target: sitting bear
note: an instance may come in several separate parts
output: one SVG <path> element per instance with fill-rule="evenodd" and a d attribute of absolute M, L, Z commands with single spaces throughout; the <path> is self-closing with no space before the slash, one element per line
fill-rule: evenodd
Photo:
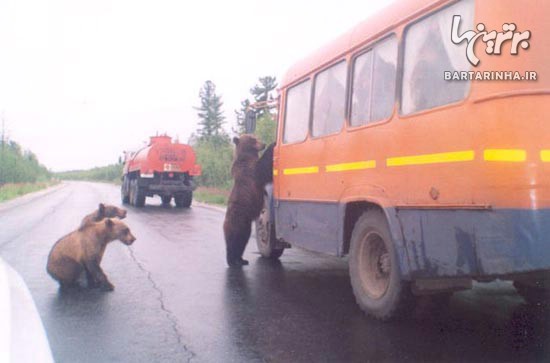
<path fill-rule="evenodd" d="M 232 141 L 236 144 L 235 156 L 231 171 L 234 180 L 234 184 L 229 197 L 224 223 L 224 233 L 226 245 L 226 257 L 229 267 L 247 265 L 248 261 L 241 258 L 251 233 L 251 223 L 260 215 L 263 205 L 264 188 L 267 182 L 272 181 L 273 157 L 273 144 L 266 152 L 266 162 L 259 162 L 259 152 L 265 148 L 265 144 L 261 143 L 253 135 L 243 135 L 239 138 L 235 137 Z"/>
<path fill-rule="evenodd" d="M 127 245 L 131 245 L 136 240 L 125 223 L 116 219 L 107 218 L 99 222 L 93 222 L 86 225 L 71 233 L 57 241 L 52 248 L 48 257 L 47 267 L 47 271 L 53 278 L 59 282 L 62 288 L 74 286 L 78 285 L 78 280 L 83 270 L 86 274 L 88 287 L 98 287 L 103 290 L 111 291 L 115 288 L 109 281 L 100 266 L 101 261 L 106 247 L 108 243 L 118 239 Z"/>
<path fill-rule="evenodd" d="M 115 206 L 106 204 L 100 203 L 98 209 L 92 213 L 86 216 L 82 221 L 80 226 L 81 228 L 90 223 L 98 222 L 106 218 L 114 218 L 116 217 L 120 219 L 124 219 L 126 217 L 127 211 L 124 209 L 119 208 Z"/>

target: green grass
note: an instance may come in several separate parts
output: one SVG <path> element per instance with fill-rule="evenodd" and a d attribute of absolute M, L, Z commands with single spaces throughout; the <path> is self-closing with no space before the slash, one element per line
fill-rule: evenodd
<path fill-rule="evenodd" d="M 194 191 L 193 196 L 197 201 L 210 204 L 214 204 L 223 206 L 227 205 L 229 194 L 229 190 L 225 189 L 210 188 L 204 187 L 200 187 Z"/>
<path fill-rule="evenodd" d="M 20 196 L 40 190 L 45 189 L 60 182 L 57 181 L 52 180 L 52 181 L 32 183 L 23 183 L 5 184 L 0 187 L 0 202 L 2 202 L 19 197 Z"/>

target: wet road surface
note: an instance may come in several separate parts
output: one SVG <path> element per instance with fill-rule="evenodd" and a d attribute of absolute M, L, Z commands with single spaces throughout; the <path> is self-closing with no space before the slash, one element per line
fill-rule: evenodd
<path fill-rule="evenodd" d="M 380 323 L 365 317 L 355 303 L 347 270 L 348 261 L 295 249 L 287 250 L 279 263 L 259 258 L 252 238 L 244 255 L 251 263 L 240 271 L 226 268 L 222 227 L 223 211 L 197 205 L 187 210 L 160 207 L 160 199 L 148 198 L 144 209 L 128 208 L 127 223 L 138 240 L 129 248 L 116 241 L 108 246 L 101 266 L 116 289 L 111 293 L 85 289 L 62 292 L 45 271 L 48 252 L 55 241 L 78 226 L 82 218 L 96 208 L 99 202 L 120 204 L 118 187 L 102 184 L 73 182 L 65 184 L 48 193 L 8 208 L 0 206 L 0 256 L 22 275 L 30 289 L 44 323 L 55 360 L 59 362 L 349 362 L 386 361 L 548 361 L 550 357 L 550 312 L 526 306 L 509 283 L 478 284 L 472 291 L 456 293 L 448 306 L 435 310 L 428 302 L 420 304 L 410 319 L 392 323 Z"/>

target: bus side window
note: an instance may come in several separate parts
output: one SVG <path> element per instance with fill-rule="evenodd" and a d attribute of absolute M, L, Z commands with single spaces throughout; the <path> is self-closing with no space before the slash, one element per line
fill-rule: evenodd
<path fill-rule="evenodd" d="M 473 29 L 473 20 L 474 2 L 470 0 L 463 0 L 453 5 L 440 11 L 412 25 L 406 30 L 405 41 L 404 70 L 402 86 L 402 94 L 401 113 L 407 114 L 459 101 L 465 98 L 469 89 L 469 81 L 445 81 L 444 76 L 444 71 L 468 71 L 471 67 L 466 57 L 465 42 L 459 45 L 453 44 L 451 40 L 451 29 L 453 15 L 460 15 L 463 22 L 461 26 L 462 30 Z"/>
<path fill-rule="evenodd" d="M 347 69 L 345 60 L 323 71 L 316 76 L 315 81 L 315 93 L 313 109 L 312 134 L 315 137 L 331 134 L 340 131 L 342 128 L 345 115 L 346 81 L 346 75 Z"/>
<path fill-rule="evenodd" d="M 305 140 L 307 134 L 309 122 L 310 103 L 311 95 L 311 81 L 308 80 L 289 89 L 286 95 L 286 107 L 283 140 L 284 144 L 298 142 Z"/>
<path fill-rule="evenodd" d="M 397 39 L 393 35 L 390 39 L 384 41 L 373 49 L 363 54 L 356 58 L 354 63 L 352 96 L 351 115 L 351 126 L 359 126 L 386 119 L 392 114 L 395 98 L 397 53 L 398 52 Z"/>

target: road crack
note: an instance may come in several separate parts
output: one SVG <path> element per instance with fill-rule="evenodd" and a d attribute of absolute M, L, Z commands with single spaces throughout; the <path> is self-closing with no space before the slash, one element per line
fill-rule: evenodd
<path fill-rule="evenodd" d="M 182 346 L 184 349 L 190 356 L 187 360 L 187 362 L 191 362 L 197 355 L 184 343 L 177 319 L 172 312 L 166 306 L 164 300 L 164 295 L 162 291 L 152 277 L 152 273 L 148 270 L 145 267 L 137 258 L 132 248 L 128 247 L 129 252 L 132 259 L 136 264 L 141 271 L 144 272 L 148 280 L 153 288 L 158 294 L 157 299 L 160 305 L 161 309 L 164 313 L 169 321 L 172 329 L 176 337 L 178 344 Z"/>

